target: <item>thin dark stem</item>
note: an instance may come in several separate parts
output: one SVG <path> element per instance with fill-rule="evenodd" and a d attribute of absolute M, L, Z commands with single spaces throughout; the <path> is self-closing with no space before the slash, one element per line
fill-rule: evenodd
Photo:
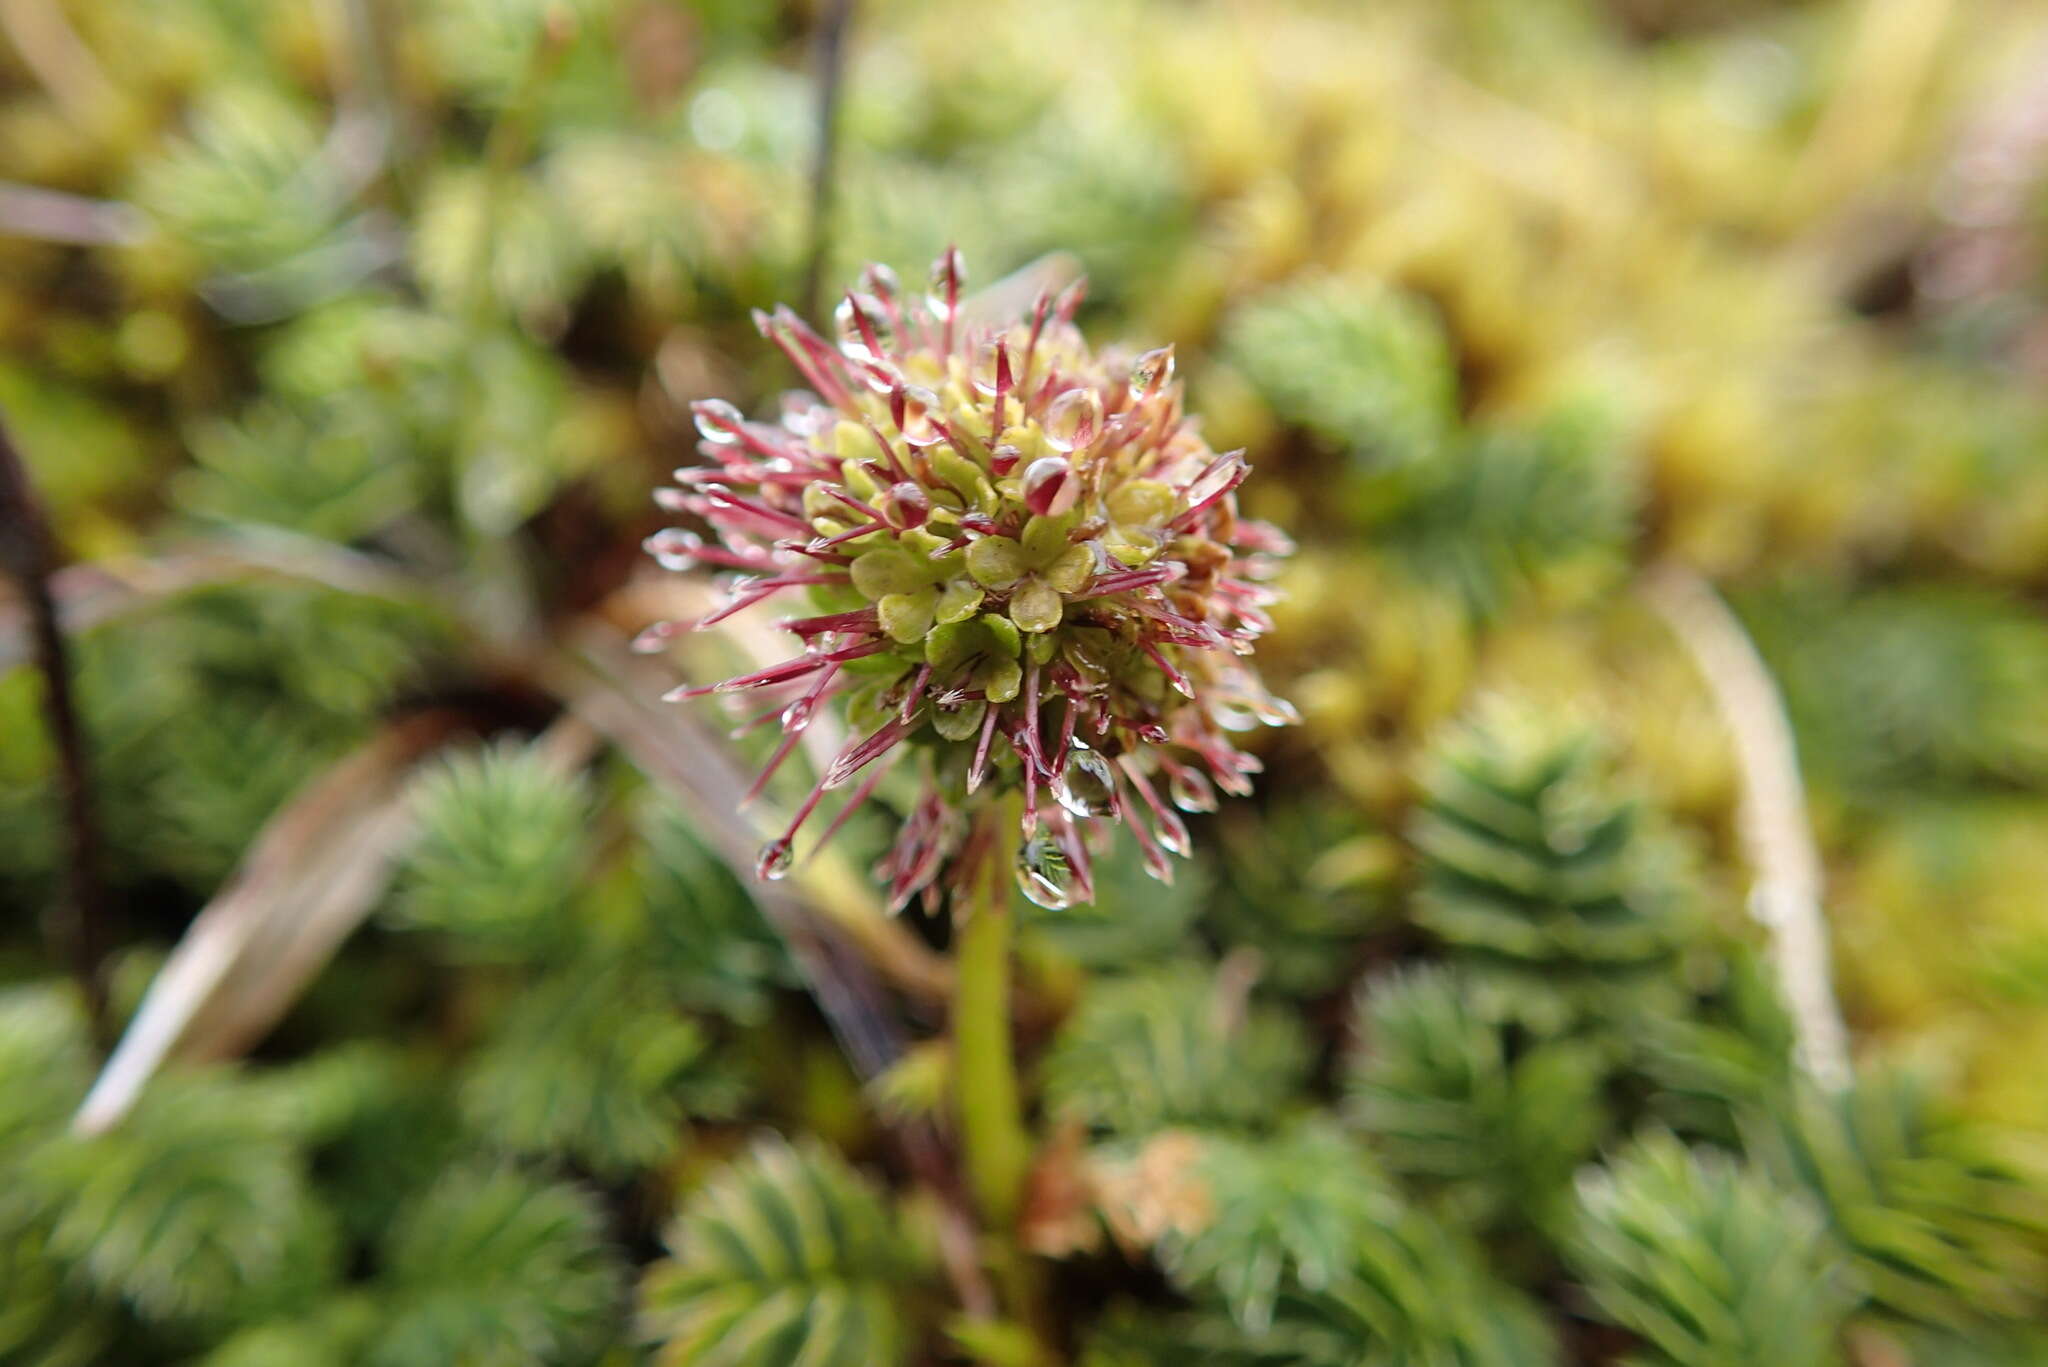
<path fill-rule="evenodd" d="M 838 156 L 838 126 L 846 53 L 846 40 L 855 0 L 827 0 L 824 16 L 815 38 L 817 74 L 816 137 L 812 170 L 811 231 L 808 258 L 800 297 L 805 317 L 818 321 L 823 280 L 831 247 L 831 225 Z"/>
<path fill-rule="evenodd" d="M 0 569 L 15 581 L 27 608 L 34 662 L 43 679 L 44 712 L 56 753 L 62 812 L 67 838 L 66 895 L 51 907 L 44 926 L 56 956 L 69 963 L 84 997 L 92 1033 L 103 1054 L 113 1040 L 101 960 L 105 949 L 104 906 L 99 876 L 100 844 L 85 740 L 73 698 L 67 647 L 49 581 L 57 565 L 55 543 L 20 456 L 0 420 Z"/>

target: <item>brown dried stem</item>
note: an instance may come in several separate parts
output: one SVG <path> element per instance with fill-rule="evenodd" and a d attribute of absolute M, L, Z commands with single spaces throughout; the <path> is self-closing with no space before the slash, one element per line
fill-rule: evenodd
<path fill-rule="evenodd" d="M 85 1000 L 92 1035 L 103 1052 L 111 1043 L 111 1028 L 102 961 L 106 946 L 103 893 L 99 873 L 101 844 L 85 736 L 76 710 L 67 644 L 50 584 L 57 560 L 56 545 L 24 463 L 0 421 L 0 569 L 15 581 L 24 603 L 33 659 L 43 682 L 43 708 L 56 756 L 59 797 L 66 837 L 66 894 L 51 907 L 44 926 L 57 959 L 68 963 Z"/>

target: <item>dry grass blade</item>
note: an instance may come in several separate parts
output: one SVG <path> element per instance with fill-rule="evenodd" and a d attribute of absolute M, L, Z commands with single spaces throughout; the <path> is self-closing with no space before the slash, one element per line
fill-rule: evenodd
<path fill-rule="evenodd" d="M 73 1122 L 82 1133 L 102 1132 L 125 1116 L 148 1079 L 170 1057 L 215 1058 L 231 1055 L 258 1037 L 279 1018 L 381 896 L 412 826 L 405 799 L 406 781 L 420 760 L 455 734 L 461 722 L 455 714 L 436 711 L 399 722 L 311 783 L 269 820 L 233 877 L 194 921 L 155 979 L 133 1020 Z"/>
<path fill-rule="evenodd" d="M 395 599 L 419 599 L 428 595 L 426 587 L 400 570 L 356 552 L 281 533 L 253 532 L 227 540 L 194 543 L 183 551 L 157 558 L 77 564 L 59 570 L 49 580 L 62 626 L 70 635 L 85 631 L 161 599 L 208 586 L 253 577 L 277 577 L 321 585 L 343 592 Z M 29 652 L 26 605 L 0 597 L 0 672 L 27 661 Z"/>
<path fill-rule="evenodd" d="M 1055 295 L 1081 277 L 1083 270 L 1080 259 L 1071 252 L 1057 251 L 1045 254 L 961 300 L 961 317 L 967 325 L 994 326 L 1029 313 L 1040 294 Z"/>
<path fill-rule="evenodd" d="M 1850 1081 L 1849 1036 L 1834 994 L 1827 926 L 1821 904 L 1823 865 L 1811 834 L 1793 732 L 1777 688 L 1739 621 L 1706 581 L 1682 566 L 1667 563 L 1645 574 L 1642 593 L 1688 653 L 1707 686 L 1732 742 L 1741 778 L 1739 831 L 1753 875 L 1749 904 L 1753 916 L 1768 931 L 1781 989 L 1797 1026 L 1797 1062 L 1822 1086 L 1839 1089 Z"/>
<path fill-rule="evenodd" d="M 817 864 L 794 881 L 803 901 L 784 886 L 752 883 L 751 870 L 762 836 L 737 809 L 748 782 L 715 737 L 683 713 L 650 703 L 674 681 L 659 667 L 630 653 L 620 633 L 592 618 L 574 633 L 569 650 L 542 668 L 546 681 L 578 716 L 610 740 L 633 764 L 682 805 L 723 860 L 752 885 L 754 898 L 790 950 L 854 1069 L 866 1081 L 882 1075 L 905 1051 L 905 1039 L 876 972 L 904 991 L 939 1002 L 951 998 L 950 969 L 887 917 L 860 879 L 841 863 Z M 943 1263 L 969 1313 L 985 1318 L 993 1311 L 994 1297 L 975 1255 L 972 1223 L 943 1145 L 929 1124 L 914 1122 L 895 1127 L 895 1137 L 910 1165 L 942 1197 L 939 1233 Z"/>
<path fill-rule="evenodd" d="M 613 742 L 640 770 L 682 804 L 719 856 L 749 883 L 762 836 L 738 808 L 748 783 L 716 739 L 683 712 L 650 702 L 674 682 L 660 667 L 630 655 L 618 634 L 592 621 L 576 633 L 569 653 L 547 669 L 548 682 L 578 715 Z M 864 1076 L 872 1076 L 891 1064 L 901 1051 L 901 1040 L 869 964 L 906 992 L 944 1001 L 951 982 L 946 966 L 887 917 L 860 879 L 842 864 L 826 863 L 792 879 L 793 887 L 755 884 L 754 896 L 793 953 L 854 1063 Z"/>

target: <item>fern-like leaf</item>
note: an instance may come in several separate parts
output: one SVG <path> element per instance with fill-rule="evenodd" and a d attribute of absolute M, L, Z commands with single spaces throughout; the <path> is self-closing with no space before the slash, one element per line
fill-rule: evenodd
<path fill-rule="evenodd" d="M 1118 1135 L 1144 1135 L 1168 1126 L 1255 1130 L 1272 1123 L 1295 1093 L 1308 1063 L 1307 1043 L 1295 1018 L 1264 1006 L 1245 1003 L 1198 964 L 1179 962 L 1124 979 L 1098 982 L 1063 1028 L 1042 1067 L 1045 1096 L 1052 1109 Z"/>
<path fill-rule="evenodd" d="M 1601 1095 L 1606 1069 L 1599 1052 L 1580 1040 L 1548 1041 L 1517 1049 L 1501 1026 L 1479 1010 L 1468 983 L 1455 971 L 1432 967 L 1370 982 L 1360 989 L 1356 1007 L 1359 1041 L 1345 1074 L 1348 1115 L 1393 1172 L 1445 1193 L 1447 1209 L 1480 1225 L 1508 1222 L 1549 1227 L 1569 1193 L 1570 1175 L 1592 1152 L 1606 1123 Z"/>
<path fill-rule="evenodd" d="M 665 1237 L 671 1256 L 651 1269 L 641 1289 L 641 1316 L 646 1336 L 660 1345 L 656 1360 L 672 1367 L 783 1367 L 883 1367 L 906 1360 L 912 1326 L 908 1312 L 920 1275 L 920 1258 L 902 1236 L 882 1195 L 852 1168 L 823 1150 L 767 1139 L 713 1175 L 685 1204 Z"/>
<path fill-rule="evenodd" d="M 1798 1193 L 1780 1188 L 1722 1153 L 1690 1151 L 1669 1134 L 1652 1134 L 1606 1167 L 1590 1170 L 1580 1185 L 1581 1219 L 1568 1254 L 1604 1316 L 1643 1338 L 1647 1351 L 1633 1360 L 1645 1367 L 1728 1367 L 1765 1362 L 1786 1367 L 1825 1367 L 1840 1361 L 1834 1339 L 1853 1301 L 1842 1280 L 1839 1259 L 1818 1213 Z"/>
<path fill-rule="evenodd" d="M 585 856 L 586 790 L 578 780 L 563 777 L 537 749 L 502 742 L 475 754 L 457 756 L 430 769 L 417 780 L 412 799 L 421 831 L 408 858 L 394 914 L 405 924 L 442 932 L 462 955 L 482 959 L 519 959 L 563 944 L 572 930 L 570 910 Z"/>
<path fill-rule="evenodd" d="M 1668 1013 L 1682 1005 L 1673 968 L 1677 951 L 1695 932 L 1678 881 L 1643 828 L 1642 812 L 1601 772 L 1595 735 L 1507 699 L 1495 699 L 1476 717 L 1447 731 L 1428 751 L 1420 777 L 1424 798 L 1410 834 L 1423 862 L 1414 915 L 1470 972 L 1495 1009 L 1542 1031 L 1556 1031 L 1586 1017 L 1607 1017 L 1655 1008 Z"/>
<path fill-rule="evenodd" d="M 1851 1088 L 1830 1097 L 1805 1087 L 1775 1112 L 1754 1114 L 1747 1134 L 1752 1152 L 1820 1202 L 1876 1304 L 1897 1317 L 1968 1331 L 1995 1320 L 2030 1320 L 2042 1314 L 2048 1267 L 2048 1204 L 2039 1157 L 2019 1148 L 2019 1138 L 1970 1120 L 1944 1103 L 1924 1077 L 1908 1069 L 1880 1064 L 1865 1068 Z"/>
<path fill-rule="evenodd" d="M 383 1276 L 387 1287 L 382 1321 L 362 1359 L 370 1367 L 513 1367 L 586 1361 L 616 1334 L 624 1288 L 624 1269 L 607 1242 L 603 1213 L 591 1196 L 571 1186 L 540 1182 L 511 1169 L 457 1170 L 446 1176 L 404 1212 L 385 1242 Z"/>

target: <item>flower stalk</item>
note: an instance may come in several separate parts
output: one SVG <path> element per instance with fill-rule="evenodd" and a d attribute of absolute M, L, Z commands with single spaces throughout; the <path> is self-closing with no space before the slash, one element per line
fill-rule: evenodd
<path fill-rule="evenodd" d="M 1011 1027 L 1011 949 L 1014 917 L 1010 897 L 1010 880 L 1003 856 L 1007 834 L 1015 830 L 1021 815 L 1019 802 L 1008 800 L 983 809 L 970 840 L 968 856 L 975 865 L 966 878 L 965 908 L 956 902 L 956 985 L 952 1021 L 959 1128 L 968 1183 L 977 1206 L 990 1226 L 1007 1231 L 1016 1219 L 1030 1147 L 1022 1119 Z"/>

